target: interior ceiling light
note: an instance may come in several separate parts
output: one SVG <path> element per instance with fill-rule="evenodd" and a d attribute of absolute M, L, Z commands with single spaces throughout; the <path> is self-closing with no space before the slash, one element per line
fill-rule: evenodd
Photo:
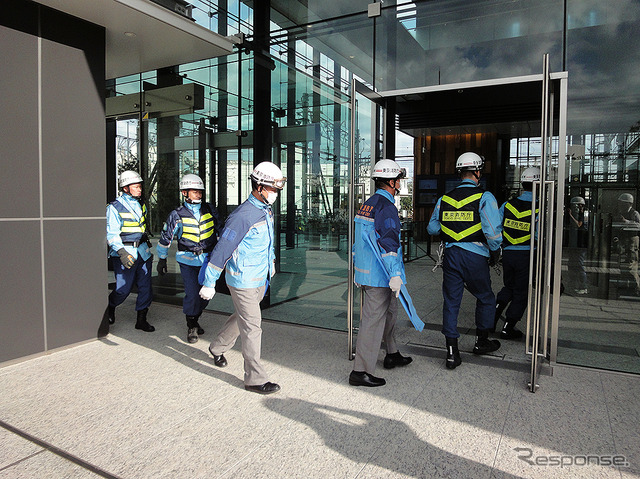
<path fill-rule="evenodd" d="M 136 33 L 132 32 L 124 32 L 124 35 L 128 37 L 136 37 Z"/>

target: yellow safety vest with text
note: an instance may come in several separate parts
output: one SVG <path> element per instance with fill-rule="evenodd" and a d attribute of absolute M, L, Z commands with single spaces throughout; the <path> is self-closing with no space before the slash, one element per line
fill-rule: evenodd
<path fill-rule="evenodd" d="M 503 232 L 503 246 L 520 245 L 525 244 L 531 240 L 531 214 L 532 216 L 531 202 L 516 198 L 506 203 L 504 209 Z M 536 208 L 536 213 L 539 211 Z"/>
<path fill-rule="evenodd" d="M 486 238 L 483 232 L 479 212 L 480 199 L 485 191 L 478 187 L 468 187 L 458 187 L 446 194 L 441 198 L 440 209 L 441 238 L 447 242 L 487 242 Z"/>

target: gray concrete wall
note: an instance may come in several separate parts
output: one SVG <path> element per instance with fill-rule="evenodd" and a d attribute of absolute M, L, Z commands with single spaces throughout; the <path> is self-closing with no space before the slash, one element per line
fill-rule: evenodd
<path fill-rule="evenodd" d="M 27 1 L 17 0 L 10 3 L 0 20 L 0 174 L 0 364 L 95 338 L 106 305 L 107 287 L 106 283 L 105 214 L 106 182 L 104 96 L 104 29 Z"/>

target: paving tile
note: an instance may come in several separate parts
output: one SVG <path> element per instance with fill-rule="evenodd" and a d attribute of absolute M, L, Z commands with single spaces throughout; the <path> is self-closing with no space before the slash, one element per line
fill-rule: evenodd
<path fill-rule="evenodd" d="M 556 365 L 552 376 L 543 376 L 537 393 L 527 392 L 527 358 L 517 351 L 525 344 L 504 344 L 500 356 L 482 359 L 465 353 L 462 365 L 454 371 L 444 369 L 444 356 L 418 354 L 420 341 L 435 348 L 442 340 L 440 331 L 430 328 L 418 334 L 404 316 L 397 325 L 400 350 L 413 356 L 413 364 L 387 371 L 382 366 L 385 350 L 380 350 L 376 374 L 388 380 L 383 388 L 355 388 L 346 382 L 354 363 L 347 359 L 347 334 L 264 321 L 262 355 L 271 379 L 282 386 L 282 392 L 267 397 L 244 391 L 240 342 L 226 354 L 230 366 L 216 369 L 206 348 L 227 316 L 208 312 L 202 318 L 207 333 L 193 346 L 185 342 L 184 316 L 179 306 L 153 305 L 154 334 L 135 331 L 133 301 L 127 300 L 108 338 L 0 369 L 0 419 L 109 472 L 126 478 L 297 477 L 394 478 L 417 477 L 638 477 L 640 442 L 638 437 L 640 378 Z M 93 477 L 90 472 L 46 451 L 20 462 L 40 448 L 0 430 L 0 466 L 21 462 L 0 471 L 0 477 Z M 621 469 L 593 466 L 550 467 L 532 466 L 518 457 L 517 447 L 531 449 L 532 456 L 574 456 L 584 454 L 624 454 L 631 466 Z M 292 303 L 284 303 L 278 311 L 288 315 L 302 314 Z M 473 344 L 472 323 L 460 343 L 470 350 Z M 421 299 L 438 321 L 440 309 Z M 525 367 L 515 370 L 505 363 L 507 357 Z M 465 298 L 465 310 L 473 311 L 473 301 Z M 333 311 L 318 309 L 318 318 Z"/>
<path fill-rule="evenodd" d="M 76 464 L 54 454 L 49 452 L 43 452 L 0 471 L 0 479 L 32 479 L 36 478 L 59 479 L 89 479 L 100 478 L 101 476 Z"/>
<path fill-rule="evenodd" d="M 21 461 L 30 456 L 43 450 L 43 448 L 25 439 L 18 435 L 3 428 L 0 428 L 0 470 L 1 470 L 18 461 Z"/>

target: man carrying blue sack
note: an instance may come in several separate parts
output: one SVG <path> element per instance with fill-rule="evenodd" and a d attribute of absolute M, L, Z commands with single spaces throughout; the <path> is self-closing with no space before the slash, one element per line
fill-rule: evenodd
<path fill-rule="evenodd" d="M 475 153 L 467 152 L 459 156 L 456 163 L 456 169 L 461 179 L 461 184 L 438 200 L 428 226 L 428 233 L 432 235 L 440 235 L 445 244 L 443 266 L 443 333 L 445 337 L 447 350 L 446 365 L 447 369 L 454 369 L 462 363 L 458 348 L 458 339 L 460 335 L 457 329 L 457 320 L 465 285 L 477 300 L 475 313 L 476 339 L 473 354 L 487 354 L 500 348 L 500 341 L 488 339 L 489 331 L 493 328 L 496 305 L 496 301 L 491 285 L 489 267 L 495 265 L 499 259 L 502 240 L 501 227 L 502 220 L 495 197 L 478 186 L 485 160 Z"/>
<path fill-rule="evenodd" d="M 198 335 L 204 334 L 204 330 L 200 327 L 199 318 L 209 302 L 199 297 L 200 286 L 198 278 L 201 267 L 206 260 L 207 255 L 213 248 L 217 242 L 220 225 L 218 210 L 211 204 L 202 202 L 204 191 L 204 183 L 200 177 L 194 174 L 185 174 L 180 181 L 179 187 L 184 200 L 183 205 L 171 212 L 165 222 L 157 248 L 159 259 L 157 269 L 159 275 L 167 274 L 167 259 L 169 248 L 174 238 L 178 241 L 176 259 L 179 264 L 185 290 L 185 295 L 183 299 L 183 311 L 186 317 L 187 327 L 187 342 L 192 343 L 198 342 Z"/>
<path fill-rule="evenodd" d="M 278 197 L 278 191 L 283 189 L 286 181 L 279 167 L 273 163 L 266 161 L 256 166 L 250 176 L 252 188 L 250 197 L 232 212 L 227 219 L 218 242 L 213 250 L 206 266 L 200 297 L 208 301 L 215 295 L 215 283 L 226 268 L 226 279 L 235 310 L 209 347 L 216 366 L 225 367 L 227 363 L 224 353 L 233 347 L 240 335 L 244 362 L 244 389 L 262 394 L 270 394 L 281 390 L 279 385 L 268 381 L 267 373 L 261 361 L 261 316 L 260 303 L 264 296 L 270 280 L 275 274 L 274 222 L 271 207 Z"/>
<path fill-rule="evenodd" d="M 376 192 L 363 204 L 355 218 L 354 262 L 355 270 L 355 283 L 361 286 L 363 291 L 362 315 L 356 342 L 356 352 L 353 371 L 349 375 L 349 385 L 374 387 L 386 385 L 386 381 L 374 375 L 382 339 L 384 339 L 387 354 L 382 365 L 387 369 L 404 366 L 412 362 L 412 358 L 402 356 L 398 350 L 394 335 L 398 309 L 398 298 L 402 286 L 406 281 L 400 241 L 400 232 L 401 226 L 394 198 L 399 191 L 400 181 L 405 175 L 405 171 L 400 168 L 395 161 L 384 159 L 375 164 L 372 178 L 375 182 Z M 374 252 L 367 238 L 373 229 L 376 233 L 378 250 Z M 383 268 L 377 256 L 382 256 Z"/>

